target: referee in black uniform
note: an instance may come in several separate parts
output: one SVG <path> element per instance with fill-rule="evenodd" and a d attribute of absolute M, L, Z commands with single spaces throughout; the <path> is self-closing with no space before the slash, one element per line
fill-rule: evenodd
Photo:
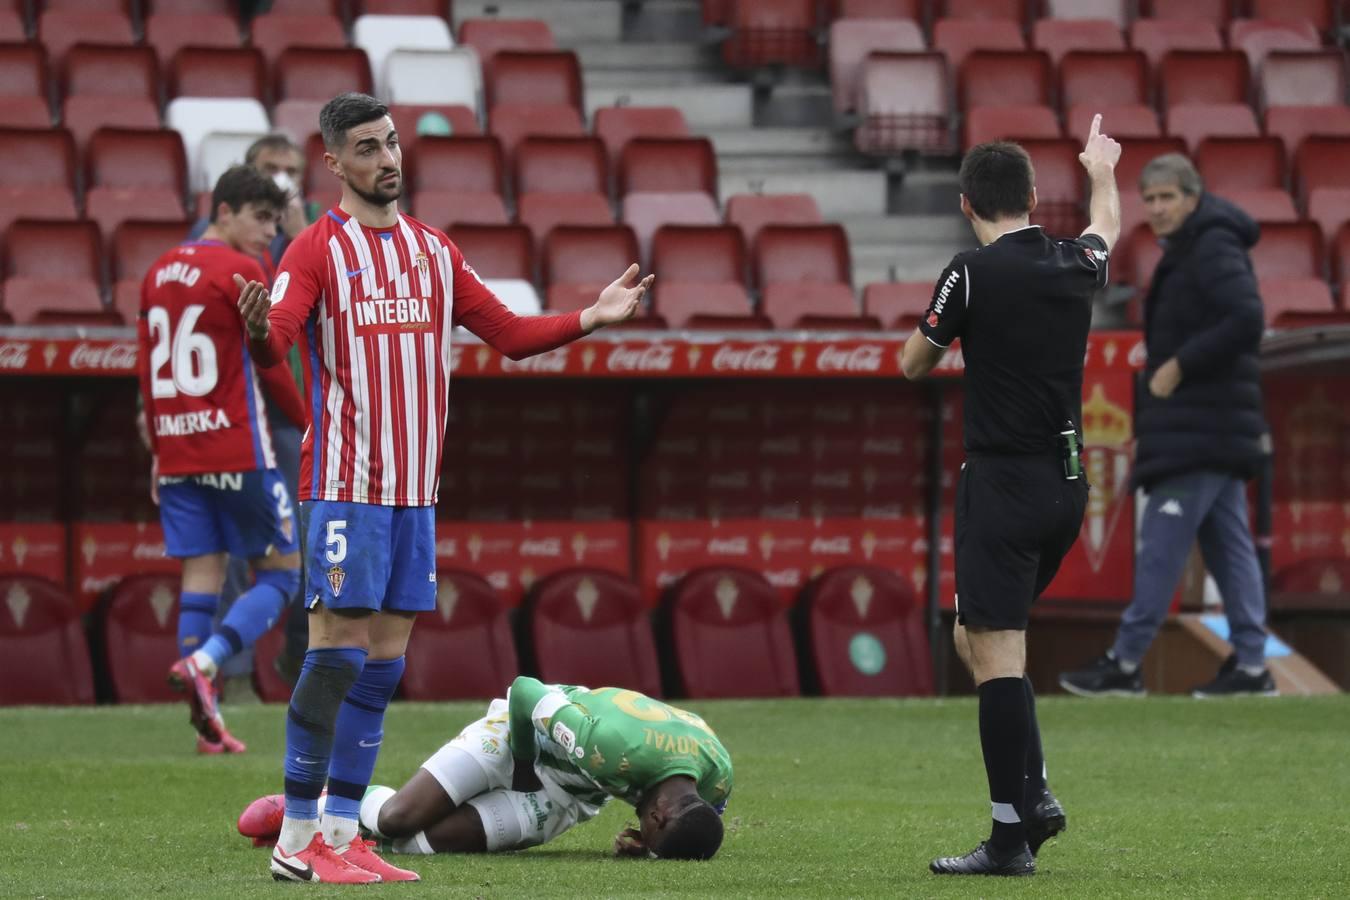
<path fill-rule="evenodd" d="M 1030 875 L 1035 873 L 1035 856 L 1042 843 L 1065 828 L 1064 812 L 1045 784 L 1043 759 L 1031 685 L 1025 676 L 1025 634 L 1031 605 L 1051 581 L 1081 528 L 1088 492 L 1080 461 L 1083 369 L 1094 293 L 1106 284 L 1108 255 L 1119 234 L 1120 209 L 1114 171 L 1120 145 L 1100 132 L 1101 116 L 1096 116 L 1080 159 L 1091 181 L 1090 225 L 1078 239 L 1056 240 L 1027 221 L 1036 204 L 1032 163 L 1022 147 L 1005 141 L 980 145 L 967 152 L 960 169 L 961 205 L 982 247 L 956 256 L 942 274 L 925 319 L 903 349 L 903 370 L 910 380 L 927 374 L 954 340 L 961 339 L 965 365 L 964 443 L 966 456 L 957 490 L 955 515 L 956 647 L 978 686 L 980 735 L 994 820 L 990 838 L 963 856 L 934 859 L 929 868 L 936 874 Z"/>

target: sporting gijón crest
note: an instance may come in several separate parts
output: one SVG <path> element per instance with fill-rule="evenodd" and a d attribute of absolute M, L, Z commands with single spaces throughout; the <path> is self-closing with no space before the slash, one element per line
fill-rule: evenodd
<path fill-rule="evenodd" d="M 334 597 L 340 596 L 341 591 L 345 580 L 345 572 L 340 565 L 333 565 L 327 572 L 327 577 L 333 592 Z"/>

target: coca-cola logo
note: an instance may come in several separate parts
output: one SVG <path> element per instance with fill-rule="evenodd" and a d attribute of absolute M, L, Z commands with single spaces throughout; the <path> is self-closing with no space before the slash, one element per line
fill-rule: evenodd
<path fill-rule="evenodd" d="M 655 372 L 669 372 L 672 368 L 674 357 L 674 346 L 667 344 L 655 344 L 644 347 L 615 346 L 610 352 L 606 361 L 607 368 L 612 371 Z"/>
<path fill-rule="evenodd" d="M 458 554 L 456 539 L 441 539 L 436 542 L 436 547 L 435 552 L 438 557 L 453 557 Z"/>
<path fill-rule="evenodd" d="M 780 346 L 767 344 L 756 344 L 742 349 L 724 345 L 718 349 L 712 360 L 712 368 L 716 371 L 769 372 L 777 369 Z"/>
<path fill-rule="evenodd" d="M 882 359 L 882 347 L 878 345 L 865 344 L 850 348 L 841 348 L 828 344 L 819 351 L 816 361 L 816 368 L 823 372 L 837 371 L 856 372 L 880 372 Z"/>
<path fill-rule="evenodd" d="M 91 345 L 86 342 L 80 342 L 71 352 L 69 364 L 72 369 L 94 369 L 112 371 L 133 371 L 136 367 L 136 345 L 128 343 L 115 343 L 102 346 Z"/>
<path fill-rule="evenodd" d="M 165 546 L 163 542 L 153 543 L 137 542 L 133 545 L 131 554 L 133 559 L 149 559 L 154 560 L 163 559 L 165 555 Z"/>
<path fill-rule="evenodd" d="M 811 553 L 825 555 L 847 555 L 852 552 L 851 539 L 845 536 L 830 538 L 816 538 L 812 541 L 810 549 Z"/>
<path fill-rule="evenodd" d="M 521 542 L 519 552 L 521 556 L 552 557 L 560 557 L 562 553 L 562 542 L 558 537 L 539 539 L 526 539 Z"/>
<path fill-rule="evenodd" d="M 503 357 L 501 363 L 504 372 L 530 372 L 556 374 L 565 373 L 567 368 L 568 354 L 568 347 L 561 347 L 549 352 L 529 357 L 523 360 L 515 361 Z"/>
<path fill-rule="evenodd" d="M 0 344 L 0 369 L 22 369 L 27 366 L 30 344 L 22 341 L 8 341 Z"/>
<path fill-rule="evenodd" d="M 749 543 L 746 537 L 738 537 L 734 538 L 713 538 L 708 541 L 707 552 L 711 555 L 742 556 L 749 556 Z"/>
<path fill-rule="evenodd" d="M 786 569 L 775 571 L 763 571 L 764 578 L 773 586 L 780 588 L 798 588 L 802 582 L 802 572 L 798 569 Z"/>

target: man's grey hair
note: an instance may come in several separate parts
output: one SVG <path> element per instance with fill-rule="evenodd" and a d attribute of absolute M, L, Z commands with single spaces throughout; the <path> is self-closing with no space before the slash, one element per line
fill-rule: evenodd
<path fill-rule="evenodd" d="M 1186 196 L 1199 196 L 1203 191 L 1203 180 L 1191 160 L 1181 153 L 1170 153 L 1155 158 L 1145 165 L 1141 172 L 1139 186 L 1141 191 L 1157 185 L 1177 185 Z"/>

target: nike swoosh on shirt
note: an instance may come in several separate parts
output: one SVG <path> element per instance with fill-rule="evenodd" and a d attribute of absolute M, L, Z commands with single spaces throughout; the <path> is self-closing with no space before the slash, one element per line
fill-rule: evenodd
<path fill-rule="evenodd" d="M 368 266 L 353 270 L 348 270 L 346 274 L 348 278 L 354 278 L 358 276 L 368 269 L 370 267 Z"/>

